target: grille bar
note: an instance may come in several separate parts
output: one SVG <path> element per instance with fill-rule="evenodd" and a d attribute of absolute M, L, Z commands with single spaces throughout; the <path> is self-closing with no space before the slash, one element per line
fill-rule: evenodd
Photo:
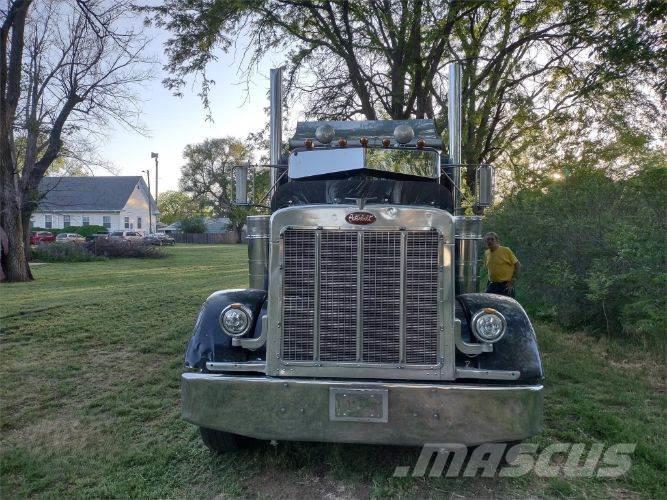
<path fill-rule="evenodd" d="M 286 229 L 283 234 L 283 296 L 283 317 L 282 360 L 289 361 L 353 362 L 367 364 L 436 365 L 438 361 L 438 255 L 440 240 L 437 231 L 351 231 L 312 229 Z"/>

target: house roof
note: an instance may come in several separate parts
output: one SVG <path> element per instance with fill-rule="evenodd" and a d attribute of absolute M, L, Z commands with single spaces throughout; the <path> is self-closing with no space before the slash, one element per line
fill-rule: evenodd
<path fill-rule="evenodd" d="M 106 176 L 82 177 L 44 177 L 39 185 L 39 192 L 42 197 L 38 210 L 59 212 L 68 211 L 119 211 L 123 209 L 138 183 L 148 197 L 148 187 L 141 176 Z M 157 211 L 155 203 L 151 195 L 151 206 L 153 211 Z"/>

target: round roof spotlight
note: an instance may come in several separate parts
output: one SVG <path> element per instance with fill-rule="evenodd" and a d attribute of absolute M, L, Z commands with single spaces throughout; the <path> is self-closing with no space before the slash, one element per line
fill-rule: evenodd
<path fill-rule="evenodd" d="M 310 150 L 311 149 L 313 149 L 313 140 L 309 138 L 304 141 L 304 143 L 306 148 Z"/>
<path fill-rule="evenodd" d="M 502 338 L 506 331 L 507 327 L 506 319 L 501 313 L 494 309 L 490 308 L 484 308 L 472 316 L 471 323 L 473 333 L 477 339 L 483 342 L 490 343 L 496 342 Z"/>
<path fill-rule="evenodd" d="M 405 124 L 401 124 L 396 127 L 394 131 L 394 136 L 396 140 L 399 144 L 406 144 L 410 142 L 415 136 L 413 128 L 409 125 Z"/>
<path fill-rule="evenodd" d="M 388 148 L 391 144 L 391 143 L 390 139 L 386 138 L 382 140 L 382 143 L 383 147 Z"/>
<path fill-rule="evenodd" d="M 419 138 L 416 144 L 417 148 L 422 149 L 425 147 L 426 143 L 424 139 L 423 138 Z"/>
<path fill-rule="evenodd" d="M 346 147 L 347 143 L 347 140 L 344 138 L 340 138 L 338 141 L 338 145 L 341 147 Z"/>
<path fill-rule="evenodd" d="M 335 131 L 333 127 L 328 124 L 318 126 L 315 132 L 316 137 L 318 141 L 322 144 L 329 144 L 333 140 L 335 135 Z"/>
<path fill-rule="evenodd" d="M 252 313 L 248 307 L 238 303 L 233 303 L 224 308 L 221 313 L 219 319 L 222 330 L 228 335 L 232 337 L 240 337 L 246 334 L 250 329 L 252 322 Z"/>
<path fill-rule="evenodd" d="M 363 136 L 360 138 L 360 142 L 361 146 L 366 147 L 368 146 L 369 142 L 368 138 Z"/>

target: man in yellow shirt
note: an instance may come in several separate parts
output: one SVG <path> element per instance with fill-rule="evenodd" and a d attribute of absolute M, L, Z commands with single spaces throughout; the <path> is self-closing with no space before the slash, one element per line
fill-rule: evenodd
<path fill-rule="evenodd" d="M 517 258 L 509 248 L 504 246 L 500 246 L 498 235 L 493 232 L 489 232 L 484 237 L 484 241 L 487 247 L 484 258 L 485 264 L 488 271 L 489 279 L 487 286 L 486 293 L 492 293 L 514 297 L 514 286 L 520 271 L 520 264 Z"/>

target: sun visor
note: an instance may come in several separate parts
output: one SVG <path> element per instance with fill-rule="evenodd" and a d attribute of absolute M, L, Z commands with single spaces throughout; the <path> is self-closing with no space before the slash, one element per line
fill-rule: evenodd
<path fill-rule="evenodd" d="M 423 139 L 426 146 L 441 149 L 443 144 L 440 136 L 436 133 L 435 122 L 430 119 L 412 119 L 408 120 L 383 120 L 361 121 L 324 121 L 298 122 L 294 136 L 289 141 L 290 149 L 303 147 L 305 139 L 312 139 L 315 146 L 323 145 L 317 140 L 315 131 L 319 126 L 330 125 L 334 130 L 334 143 L 342 137 L 351 145 L 359 144 L 359 140 L 362 136 L 367 138 L 370 146 L 381 146 L 384 138 L 394 139 L 394 131 L 397 126 L 405 124 L 410 126 L 414 131 L 414 137 L 406 146 L 415 146 L 418 139 Z"/>

